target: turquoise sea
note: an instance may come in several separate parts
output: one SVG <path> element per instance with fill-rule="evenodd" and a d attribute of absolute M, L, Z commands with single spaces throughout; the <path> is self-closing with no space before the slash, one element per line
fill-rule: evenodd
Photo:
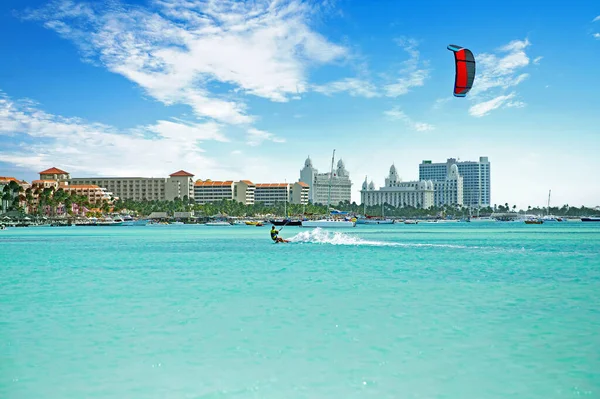
<path fill-rule="evenodd" d="M 286 399 L 423 398 L 475 399 L 600 398 L 600 224 L 574 223 L 536 225 L 498 224 L 439 224 L 360 226 L 342 231 L 285 227 L 281 235 L 294 241 L 289 244 L 272 244 L 268 227 L 233 226 L 225 227 L 193 226 L 11 228 L 0 232 L 0 398 L 7 399 L 197 399 L 236 398 Z"/>

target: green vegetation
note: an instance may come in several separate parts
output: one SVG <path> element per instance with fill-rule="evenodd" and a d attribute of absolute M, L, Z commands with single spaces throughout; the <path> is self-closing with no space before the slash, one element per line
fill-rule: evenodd
<path fill-rule="evenodd" d="M 239 202 L 228 200 L 203 205 L 197 204 L 185 197 L 171 201 L 145 201 L 119 200 L 114 203 L 114 211 L 128 210 L 134 211 L 143 216 L 147 216 L 154 212 L 167 212 L 170 216 L 175 212 L 195 211 L 197 215 L 210 216 L 221 214 L 237 217 L 249 217 L 269 214 L 284 216 L 286 205 L 282 202 L 269 206 L 259 203 L 252 205 L 245 205 Z M 427 209 L 418 209 L 410 206 L 402 207 L 396 207 L 386 204 L 384 208 L 384 216 L 389 217 L 400 217 L 411 218 L 445 216 L 460 218 L 469 216 L 468 208 L 452 206 L 434 207 Z M 323 215 L 327 213 L 327 206 L 319 204 L 298 205 L 287 203 L 287 214 L 292 217 L 304 214 L 311 215 Z M 550 214 L 561 216 L 591 216 L 600 215 L 600 211 L 584 207 L 577 208 L 566 205 L 561 207 L 550 207 Z M 494 213 L 516 212 L 516 206 L 505 205 L 483 208 L 478 213 L 482 216 Z M 362 205 L 345 201 L 333 207 L 340 211 L 347 211 L 357 214 L 361 214 L 365 211 Z M 367 207 L 366 214 L 376 216 L 382 216 L 382 206 Z M 529 208 L 525 210 L 520 210 L 519 213 L 546 214 L 546 208 Z"/>
<path fill-rule="evenodd" d="M 25 197 L 22 193 L 24 192 L 23 188 L 15 181 L 10 181 L 9 184 L 5 185 L 0 193 L 1 205 L 1 209 L 7 211 L 16 211 L 23 210 L 19 208 L 19 203 L 25 199 Z"/>

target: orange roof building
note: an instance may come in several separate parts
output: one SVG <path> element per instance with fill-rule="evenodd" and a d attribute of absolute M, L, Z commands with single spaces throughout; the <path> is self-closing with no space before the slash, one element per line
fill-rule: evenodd
<path fill-rule="evenodd" d="M 203 204 L 222 201 L 223 200 L 233 200 L 235 192 L 234 181 L 213 181 L 209 179 L 207 180 L 197 180 L 194 184 L 194 198 L 196 203 Z"/>
<path fill-rule="evenodd" d="M 51 168 L 38 173 L 41 175 L 56 174 L 70 174 L 67 172 L 62 170 L 55 167 L 53 167 Z"/>
<path fill-rule="evenodd" d="M 177 198 L 193 198 L 194 194 L 194 183 L 192 178 L 194 174 L 181 170 L 171 174 L 168 178 L 152 177 L 92 177 L 76 178 L 70 179 L 70 184 L 88 184 L 97 185 L 106 189 L 108 193 L 123 200 L 128 199 L 137 201 L 152 200 L 165 201 L 163 200 L 171 201 Z"/>
<path fill-rule="evenodd" d="M 184 176 L 189 177 L 193 177 L 194 175 L 190 173 L 183 170 L 180 170 L 180 171 L 170 174 L 170 177 L 182 177 Z"/>
<path fill-rule="evenodd" d="M 39 171 L 40 179 L 41 180 L 51 180 L 66 181 L 70 179 L 70 177 L 69 173 L 65 171 L 55 167 L 53 167 L 40 172 Z"/>
<path fill-rule="evenodd" d="M 268 206 L 273 205 L 278 202 L 288 202 L 294 204 L 301 204 L 306 205 L 308 202 L 309 188 L 308 184 L 301 182 L 294 183 L 256 183 L 255 200 L 257 202 L 261 202 Z"/>

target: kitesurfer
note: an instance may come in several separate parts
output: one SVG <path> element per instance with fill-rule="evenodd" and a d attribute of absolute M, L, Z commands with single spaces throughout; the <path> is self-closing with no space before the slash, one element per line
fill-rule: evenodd
<path fill-rule="evenodd" d="M 270 230 L 271 239 L 276 242 L 284 242 L 284 240 L 278 236 L 279 231 L 275 229 L 275 225 L 273 225 L 271 231 Z"/>

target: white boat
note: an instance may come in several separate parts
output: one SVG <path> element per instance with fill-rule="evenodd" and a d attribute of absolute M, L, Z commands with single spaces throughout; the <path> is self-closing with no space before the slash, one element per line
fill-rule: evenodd
<path fill-rule="evenodd" d="M 391 219 L 371 218 L 358 218 L 356 222 L 356 224 L 374 225 L 385 224 L 392 224 L 395 222 Z"/>
<path fill-rule="evenodd" d="M 98 221 L 94 224 L 91 225 L 100 226 L 122 226 L 123 222 L 121 221 L 116 221 L 109 217 L 107 217 L 103 219 L 99 221 Z"/>
<path fill-rule="evenodd" d="M 382 215 L 381 217 L 377 216 L 373 217 L 366 216 L 366 202 L 364 205 L 364 212 L 365 216 L 358 216 L 356 220 L 356 224 L 376 225 L 385 224 L 393 224 L 394 220 L 387 218 L 385 218 L 384 213 L 384 207 L 383 203 L 381 207 L 382 209 Z"/>
<path fill-rule="evenodd" d="M 496 219 L 489 217 L 471 217 L 470 220 L 471 223 L 485 223 L 496 222 Z"/>
<path fill-rule="evenodd" d="M 171 225 L 184 225 L 184 223 L 179 221 L 175 221 L 175 222 L 168 223 Z"/>
<path fill-rule="evenodd" d="M 228 222 L 222 221 L 215 221 L 211 222 L 208 222 L 204 225 L 209 226 L 230 226 L 232 225 Z"/>
<path fill-rule="evenodd" d="M 543 222 L 546 223 L 556 222 L 560 222 L 564 221 L 564 219 L 559 217 L 554 216 L 556 215 L 549 215 L 550 209 L 551 190 L 549 190 L 548 200 L 547 213 L 546 215 L 542 217 Z"/>

